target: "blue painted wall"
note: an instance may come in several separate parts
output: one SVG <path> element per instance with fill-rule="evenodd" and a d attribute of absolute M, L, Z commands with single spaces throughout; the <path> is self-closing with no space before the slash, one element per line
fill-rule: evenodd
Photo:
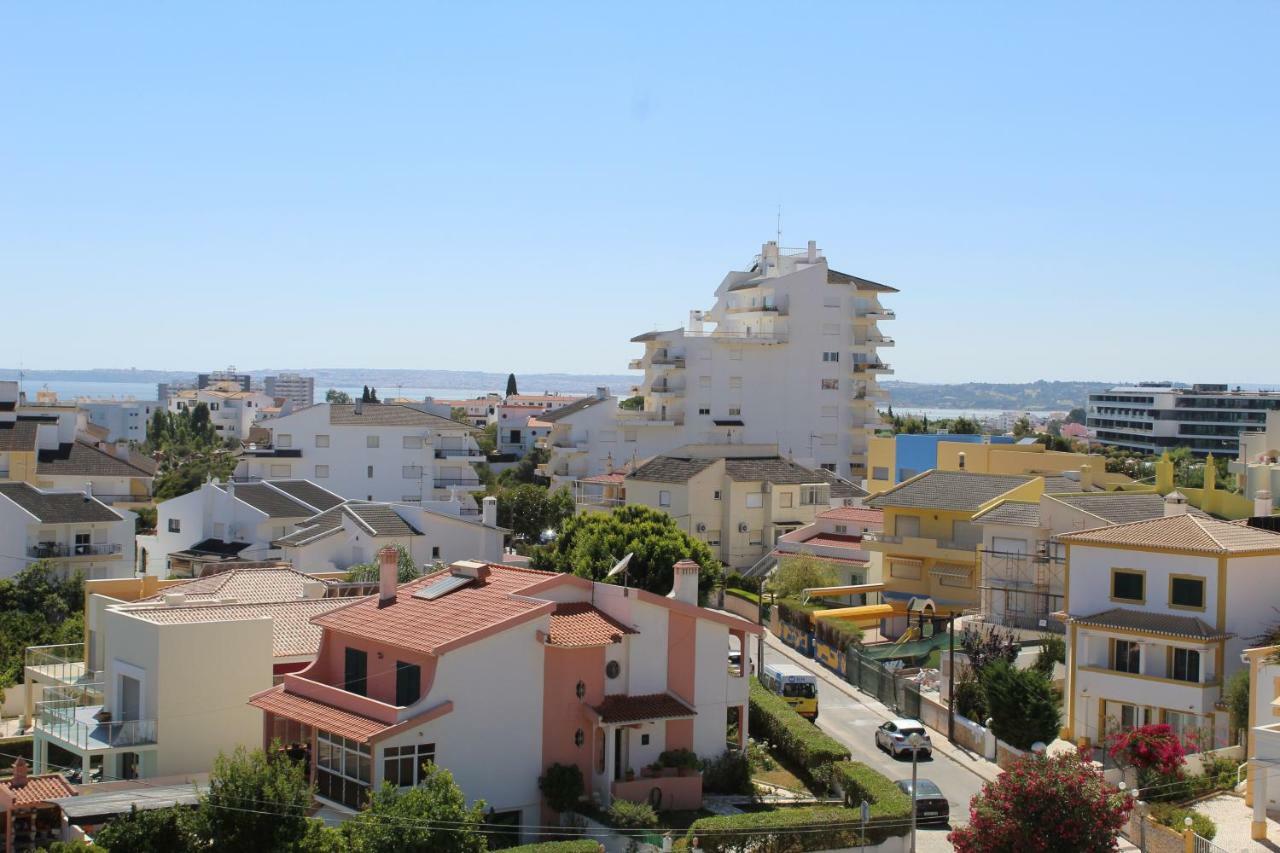
<path fill-rule="evenodd" d="M 892 473 L 894 485 L 923 472 L 937 467 L 937 454 L 938 444 L 943 441 L 970 443 L 982 443 L 984 437 L 978 435 L 903 434 L 895 436 L 895 469 Z M 987 438 L 991 444 L 1013 444 L 1014 438 L 1007 436 L 991 436 Z"/>

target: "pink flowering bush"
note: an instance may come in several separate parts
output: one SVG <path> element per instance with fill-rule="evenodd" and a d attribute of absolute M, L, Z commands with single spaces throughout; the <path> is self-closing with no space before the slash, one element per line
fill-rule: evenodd
<path fill-rule="evenodd" d="M 1185 761 L 1186 747 L 1168 724 L 1152 724 L 1109 734 L 1106 747 L 1109 756 L 1121 767 L 1135 767 L 1140 774 L 1149 773 L 1167 778 L 1180 776 Z"/>

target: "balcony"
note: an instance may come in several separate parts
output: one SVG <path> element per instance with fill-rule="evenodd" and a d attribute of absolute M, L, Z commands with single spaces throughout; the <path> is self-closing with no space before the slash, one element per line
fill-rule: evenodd
<path fill-rule="evenodd" d="M 727 308 L 725 313 L 732 314 L 767 313 L 779 314 L 780 310 L 776 305 L 770 304 L 755 306 L 736 306 Z"/>
<path fill-rule="evenodd" d="M 558 450 L 570 453 L 579 453 L 586 452 L 589 448 L 589 443 L 584 440 L 575 440 L 562 438 L 558 438 L 551 442 L 551 447 Z"/>
<path fill-rule="evenodd" d="M 644 360 L 640 358 L 629 360 L 628 369 L 633 370 L 640 370 L 644 369 Z"/>
<path fill-rule="evenodd" d="M 660 381 L 652 384 L 649 388 L 649 394 L 656 396 L 678 396 L 683 394 L 685 389 L 682 387 L 672 385 L 664 381 Z"/>
<path fill-rule="evenodd" d="M 476 478 L 462 478 L 436 478 L 433 480 L 434 488 L 439 489 L 446 489 L 457 488 L 467 490 L 477 490 L 483 488 L 483 484 Z"/>
<path fill-rule="evenodd" d="M 24 667 L 26 671 L 26 680 L 46 681 L 68 685 L 78 684 L 86 679 L 85 643 L 70 643 L 27 647 L 24 656 Z"/>
<path fill-rule="evenodd" d="M 879 308 L 871 308 L 857 314 L 855 319 L 862 320 L 874 321 L 885 320 L 892 320 L 896 318 L 895 312 L 889 309 Z"/>
<path fill-rule="evenodd" d="M 879 361 L 872 361 L 870 362 L 855 362 L 852 366 L 852 371 L 855 376 L 861 376 L 879 374 L 890 374 L 894 372 L 886 363 Z"/>
<path fill-rule="evenodd" d="M 63 544 L 48 542 L 27 547 L 27 556 L 38 559 L 50 559 L 84 557 L 119 556 L 122 552 L 122 545 L 118 543 L 94 544 Z"/>
<path fill-rule="evenodd" d="M 619 411 L 618 419 L 621 424 L 629 426 L 679 426 L 684 424 L 683 414 L 668 414 L 664 417 L 661 412 L 643 411 Z"/>
<path fill-rule="evenodd" d="M 639 803 L 652 803 L 651 795 L 655 789 L 660 792 L 659 807 L 663 810 L 696 810 L 702 807 L 702 774 L 697 770 L 667 768 L 652 775 L 643 775 L 652 772 L 645 768 L 640 776 L 630 781 L 614 781 L 611 785 L 611 794 L 613 798 Z"/>
<path fill-rule="evenodd" d="M 693 332 L 689 331 L 683 332 L 686 337 L 710 338 L 714 340 L 744 344 L 776 344 L 788 342 L 788 334 L 785 330 L 765 333 L 733 330 L 716 331 Z"/>
<path fill-rule="evenodd" d="M 73 749 L 81 751 L 100 751 L 157 744 L 156 721 L 152 719 L 114 720 L 102 703 L 101 684 L 94 684 L 73 688 L 52 688 L 45 691 L 46 701 L 37 703 L 35 726 L 40 733 Z"/>
<path fill-rule="evenodd" d="M 895 341 L 892 337 L 879 336 L 877 337 L 869 337 L 866 342 L 876 347 L 895 347 Z"/>
<path fill-rule="evenodd" d="M 434 451 L 434 458 L 439 459 L 462 458 L 474 458 L 478 459 L 483 457 L 482 452 L 477 448 L 436 448 Z"/>
<path fill-rule="evenodd" d="M 677 368 L 684 368 L 686 364 L 685 356 L 656 356 L 651 359 L 651 364 L 658 366 L 669 366 Z"/>
<path fill-rule="evenodd" d="M 938 540 L 925 537 L 892 535 L 880 532 L 872 532 L 862 536 L 865 550 L 889 553 L 895 556 L 937 560 L 950 563 L 976 564 L 978 541 L 968 545 L 964 541 L 946 540 Z"/>

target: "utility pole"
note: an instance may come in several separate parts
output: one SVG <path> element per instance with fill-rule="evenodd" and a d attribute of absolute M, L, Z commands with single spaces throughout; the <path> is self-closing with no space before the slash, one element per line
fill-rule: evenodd
<path fill-rule="evenodd" d="M 949 616 L 948 630 L 949 640 L 948 706 L 948 739 L 954 743 L 955 699 L 954 695 L 955 653 L 954 625 L 955 619 L 954 610 Z"/>

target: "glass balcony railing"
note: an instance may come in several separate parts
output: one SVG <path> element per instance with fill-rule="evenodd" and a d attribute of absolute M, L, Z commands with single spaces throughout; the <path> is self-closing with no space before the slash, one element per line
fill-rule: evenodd
<path fill-rule="evenodd" d="M 72 684 L 83 680 L 87 674 L 87 668 L 85 660 L 85 647 L 83 643 L 73 643 L 27 647 L 24 657 L 24 666 L 35 671 L 35 675 L 66 684 Z"/>

